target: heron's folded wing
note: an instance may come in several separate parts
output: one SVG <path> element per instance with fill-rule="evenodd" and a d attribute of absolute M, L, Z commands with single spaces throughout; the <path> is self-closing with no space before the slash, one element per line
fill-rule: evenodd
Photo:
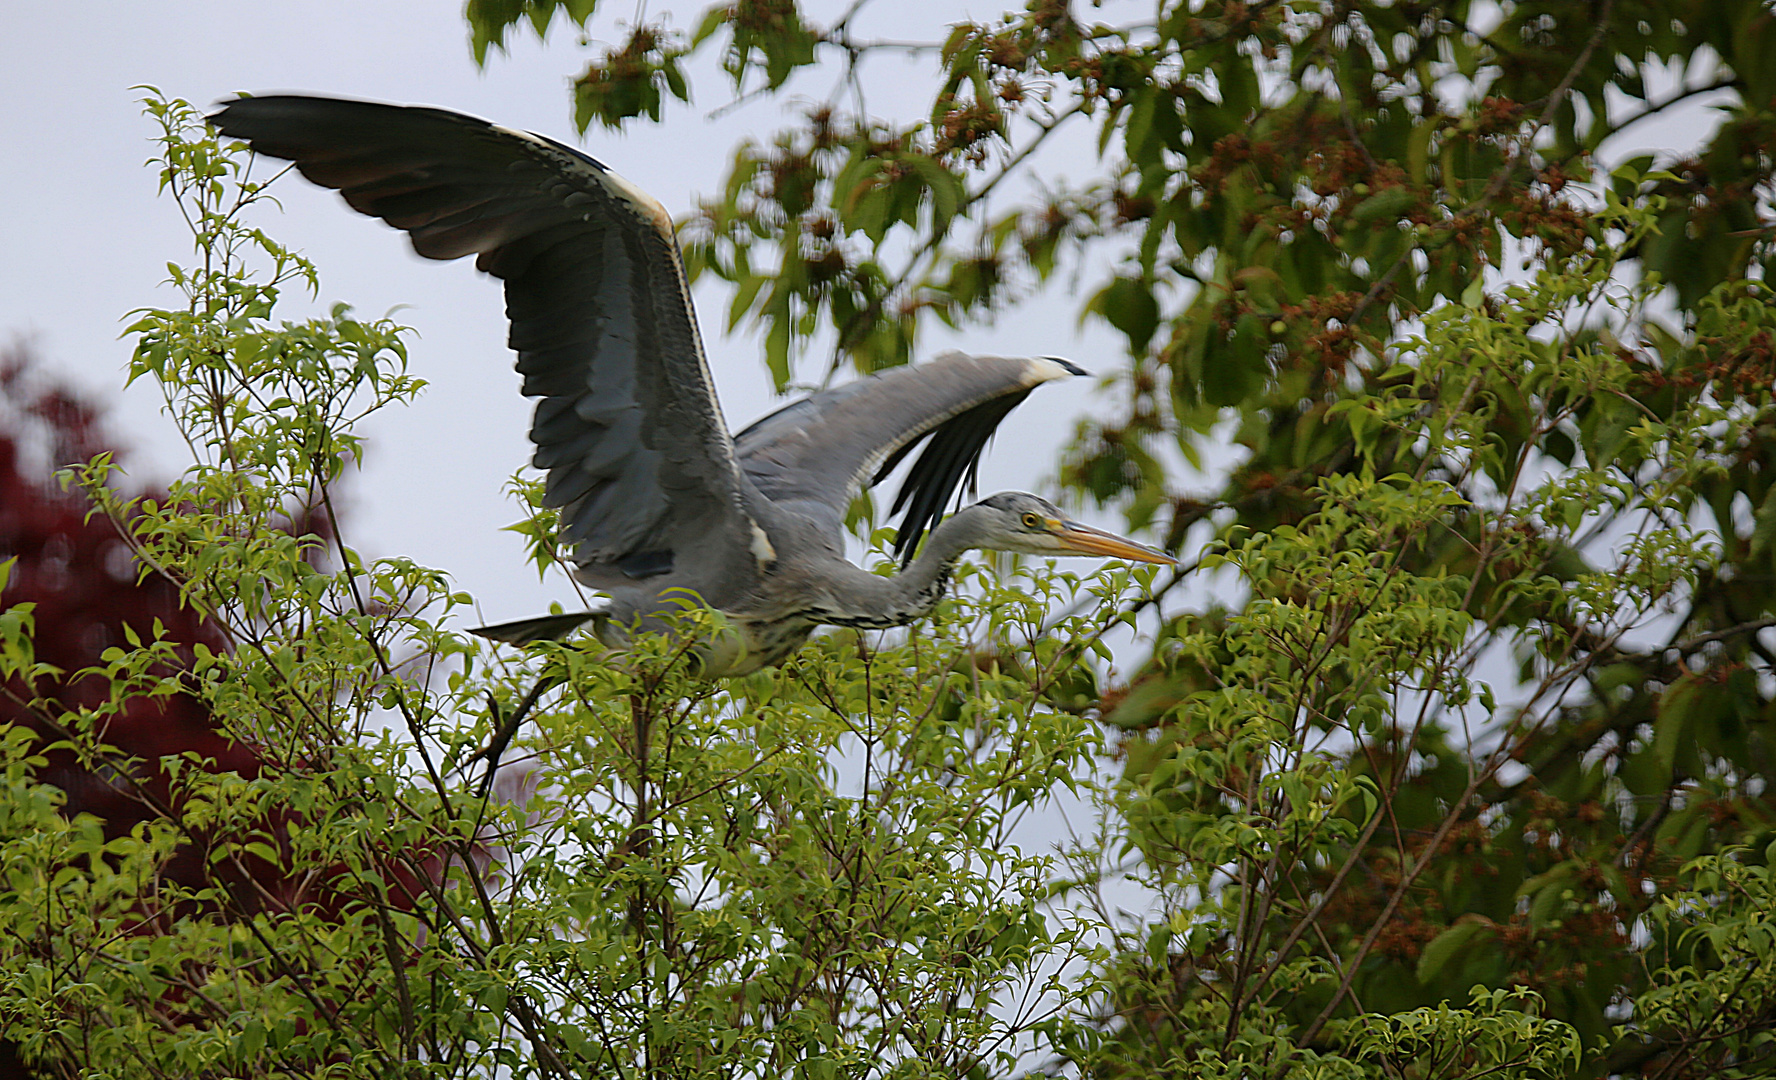
<path fill-rule="evenodd" d="M 1084 371 L 1056 358 L 973 356 L 951 352 L 920 365 L 894 369 L 801 399 L 759 420 L 734 438 L 742 470 L 760 493 L 778 503 L 816 503 L 840 519 L 861 485 L 879 483 L 922 439 L 930 438 L 896 497 L 892 513 L 904 510 L 895 552 L 908 558 L 964 480 L 971 481 L 982 450 L 1001 420 L 1038 384 Z"/>
<path fill-rule="evenodd" d="M 210 120 L 225 135 L 246 140 L 257 153 L 293 161 L 307 179 L 338 190 L 353 208 L 407 232 L 419 255 L 444 261 L 475 253 L 477 267 L 504 280 L 511 339 L 525 394 L 539 398 L 532 429 L 536 466 L 547 471 L 545 502 L 560 509 L 561 533 L 580 565 L 670 566 L 670 550 L 688 533 L 705 534 L 716 521 L 743 514 L 738 463 L 711 384 L 670 216 L 656 202 L 594 159 L 555 141 L 439 109 L 279 94 L 228 101 Z"/>

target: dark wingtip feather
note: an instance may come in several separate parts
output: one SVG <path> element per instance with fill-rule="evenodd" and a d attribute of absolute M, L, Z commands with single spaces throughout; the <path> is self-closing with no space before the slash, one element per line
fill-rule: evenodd
<path fill-rule="evenodd" d="M 716 407 L 708 392 L 670 218 L 657 202 L 613 175 L 597 159 L 558 142 L 443 109 L 278 92 L 221 101 L 207 119 L 223 137 L 243 139 L 259 154 L 293 161 L 307 179 L 339 191 L 352 208 L 404 231 L 418 254 L 441 261 L 473 255 L 479 268 L 505 281 L 511 347 L 518 352 L 525 394 L 545 397 L 532 428 L 536 466 L 547 470 L 546 504 L 562 509 L 560 534 L 582 564 L 636 556 L 639 561 L 617 567 L 632 576 L 656 573 L 671 546 L 680 499 L 732 504 L 733 467 Z M 688 448 L 670 463 L 639 436 L 643 420 L 682 435 Z M 693 479 L 663 488 L 659 473 L 670 466 Z"/>
<path fill-rule="evenodd" d="M 588 611 L 576 613 L 551 615 L 470 629 L 470 633 L 487 639 L 521 646 L 544 640 L 560 640 L 570 634 L 581 625 L 597 617 L 601 612 Z"/>

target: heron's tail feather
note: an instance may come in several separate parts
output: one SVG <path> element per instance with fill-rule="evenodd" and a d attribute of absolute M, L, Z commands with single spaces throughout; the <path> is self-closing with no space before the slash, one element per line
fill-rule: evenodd
<path fill-rule="evenodd" d="M 602 611 L 584 611 L 568 614 L 556 614 L 519 620 L 490 626 L 474 628 L 470 632 L 488 639 L 516 645 L 523 645 L 542 640 L 560 640 L 584 623 L 606 614 Z"/>

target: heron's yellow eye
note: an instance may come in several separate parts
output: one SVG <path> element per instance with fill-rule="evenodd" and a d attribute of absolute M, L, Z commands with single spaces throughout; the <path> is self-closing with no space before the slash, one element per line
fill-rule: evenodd
<path fill-rule="evenodd" d="M 1032 512 L 1026 512 L 1022 517 L 1022 522 L 1025 527 L 1033 529 L 1041 528 L 1042 520 L 1040 516 Z"/>

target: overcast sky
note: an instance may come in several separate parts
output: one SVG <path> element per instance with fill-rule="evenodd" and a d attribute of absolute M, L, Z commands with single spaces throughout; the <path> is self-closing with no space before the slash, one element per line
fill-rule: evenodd
<path fill-rule="evenodd" d="M 575 34 L 557 32 L 546 47 L 527 33 L 481 70 L 472 63 L 459 3 L 409 0 L 290 0 L 273 4 L 186 0 L 176 3 L 14 5 L 0 58 L 9 164 L 1 173 L 0 335 L 26 334 L 50 368 L 105 396 L 137 478 L 165 481 L 187 462 L 152 386 L 118 390 L 131 344 L 118 337 L 129 309 L 175 300 L 159 287 L 168 261 L 187 259 L 190 238 L 145 162 L 155 126 L 140 115 L 138 83 L 206 106 L 237 91 L 299 90 L 448 107 L 579 144 L 683 216 L 699 195 L 716 191 L 735 143 L 774 127 L 781 105 L 766 100 L 710 118 L 730 98 L 708 55 L 693 66 L 694 105 L 672 109 L 668 121 L 619 135 L 596 128 L 582 141 L 573 134 L 567 85 L 588 56 Z M 403 555 L 449 572 L 494 622 L 542 611 L 550 599 L 570 599 L 561 583 L 538 584 L 515 535 L 500 530 L 519 515 L 500 489 L 526 459 L 530 403 L 516 393 L 498 283 L 477 274 L 467 260 L 446 264 L 419 259 L 397 233 L 347 210 L 336 196 L 293 178 L 277 186 L 285 210 L 257 223 L 318 262 L 323 282 L 317 303 L 296 302 L 283 315 L 296 319 L 342 300 L 373 317 L 405 304 L 397 318 L 415 327 L 410 369 L 431 386 L 413 408 L 385 412 L 368 425 L 369 454 L 345 501 L 346 540 L 368 556 Z M 1027 305 L 997 326 L 926 338 L 924 356 L 946 347 L 1011 354 L 1059 354 L 1102 372 L 1122 364 L 1118 339 L 1100 326 L 1077 326 L 1078 298 L 1063 285 L 1045 302 Z M 1023 405 L 983 463 L 982 490 L 1044 489 L 1063 441 L 1097 399 L 1087 379 L 1045 387 Z M 754 336 L 723 334 L 727 293 L 707 285 L 698 291 L 711 362 L 728 420 L 736 428 L 774 406 Z M 869 67 L 872 111 L 909 115 L 929 94 L 926 62 L 880 56 Z M 869 7 L 876 34 L 940 40 L 944 24 L 969 12 L 944 0 L 898 0 Z M 1083 181 L 1097 164 L 1088 132 L 1041 158 L 1046 181 Z M 1664 133 L 1637 132 L 1633 142 L 1691 143 L 1714 119 L 1692 108 L 1659 118 Z M 837 72 L 825 68 L 800 75 L 792 85 L 797 102 L 827 95 Z M 650 9 L 694 25 L 704 0 Z M 1151 5 L 1109 2 L 1096 15 L 1140 17 Z M 622 35 L 613 15 L 600 14 L 592 36 L 607 41 Z M 817 374 L 829 357 L 815 355 L 806 371 Z"/>

